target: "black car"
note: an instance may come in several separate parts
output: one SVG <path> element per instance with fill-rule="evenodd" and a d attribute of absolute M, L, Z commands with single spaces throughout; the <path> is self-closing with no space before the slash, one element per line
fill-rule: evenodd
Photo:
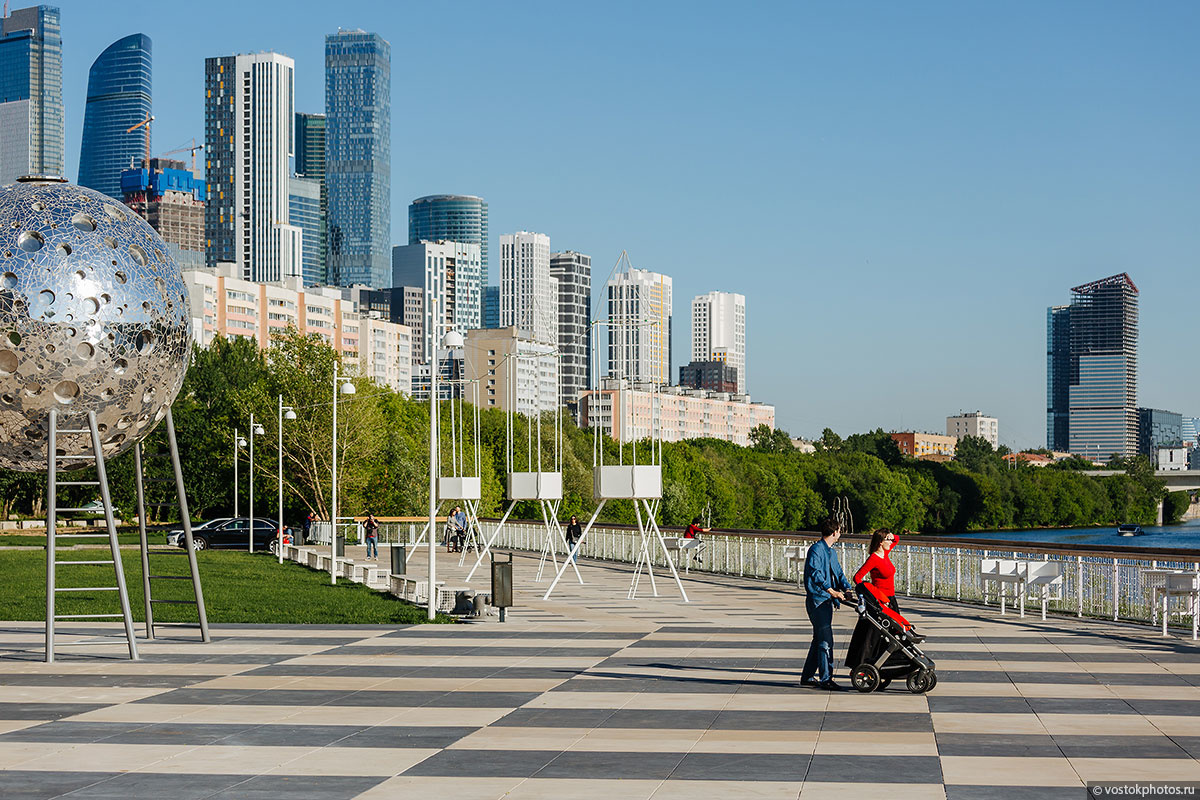
<path fill-rule="evenodd" d="M 196 550 L 203 550 L 211 548 L 231 548 L 248 549 L 250 520 L 246 516 L 215 521 L 193 528 L 193 545 Z M 275 554 L 278 543 L 278 530 L 275 521 L 256 517 L 254 521 L 254 550 L 267 550 Z M 168 543 L 180 547 L 184 546 L 182 532 L 177 532 L 178 536 L 168 535 Z"/>

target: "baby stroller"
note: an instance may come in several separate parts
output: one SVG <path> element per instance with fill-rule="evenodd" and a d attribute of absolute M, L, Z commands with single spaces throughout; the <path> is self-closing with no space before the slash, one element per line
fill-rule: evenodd
<path fill-rule="evenodd" d="M 856 587 L 860 620 L 850 653 L 859 664 L 848 664 L 851 669 L 851 682 L 856 690 L 866 693 L 886 688 L 893 679 L 905 678 L 908 690 L 915 694 L 923 694 L 933 689 L 937 682 L 934 662 L 924 654 L 917 645 L 924 638 L 916 634 L 907 620 L 888 605 L 888 598 L 874 586 L 864 582 Z"/>

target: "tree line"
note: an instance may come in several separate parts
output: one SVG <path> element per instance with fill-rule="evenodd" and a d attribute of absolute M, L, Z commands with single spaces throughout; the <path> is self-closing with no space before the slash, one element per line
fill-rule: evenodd
<path fill-rule="evenodd" d="M 837 497 L 847 497 L 858 528 L 886 527 L 934 533 L 993 529 L 1154 523 L 1159 502 L 1166 496 L 1166 519 L 1176 520 L 1189 505 L 1186 493 L 1167 494 L 1145 458 L 1114 464 L 1127 474 L 1092 477 L 1073 463 L 1038 468 L 1005 462 L 986 440 L 968 437 L 960 441 L 955 460 L 941 463 L 905 457 L 882 429 L 841 438 L 827 428 L 812 454 L 797 450 L 786 432 L 758 426 L 748 448 L 711 438 L 662 444 L 663 491 L 660 524 L 684 525 L 697 515 L 714 527 L 768 530 L 813 530 Z M 245 515 L 251 478 L 255 482 L 255 516 L 276 517 L 279 449 L 278 397 L 296 412 L 296 420 L 283 420 L 284 524 L 297 524 L 309 511 L 326 520 L 330 512 L 335 351 L 318 338 L 289 329 L 264 350 L 246 338 L 218 339 L 208 348 L 196 347 L 174 413 L 191 514 L 197 519 L 233 514 L 235 429 L 247 439 L 251 412 L 265 432 L 256 438 L 254 473 L 250 477 L 246 449 L 240 449 L 239 511 Z M 429 406 L 355 376 L 356 393 L 338 404 L 338 475 L 340 514 L 420 515 L 428 512 Z M 596 505 L 592 498 L 593 435 L 563 414 L 561 458 L 564 486 L 561 516 L 590 516 Z M 505 413 L 493 408 L 480 412 L 481 515 L 498 516 L 504 511 L 508 445 Z M 3 514 L 43 515 L 44 476 L 0 471 Z M 108 468 L 114 501 L 125 519 L 133 519 L 135 502 L 132 453 L 111 460 Z M 467 410 L 465 424 L 446 401 L 439 406 L 443 460 L 450 461 L 450 429 L 463 430 L 463 460 L 473 468 L 476 453 Z M 537 421 L 513 415 L 514 470 L 526 471 L 538 456 Z M 609 501 L 600 520 L 631 525 L 636 517 L 629 501 Z M 543 419 L 540 449 L 543 465 L 554 463 L 553 413 Z M 634 444 L 622 447 L 604 437 L 605 463 L 634 459 Z M 172 484 L 148 483 L 151 504 L 174 500 Z M 147 459 L 149 476 L 169 477 L 169 460 Z M 166 451 L 162 425 L 145 442 L 146 452 Z M 536 504 L 522 502 L 514 511 L 515 518 L 541 518 Z M 166 505 L 147 514 L 154 520 L 170 521 L 178 512 Z M 637 460 L 645 464 L 649 449 L 644 441 L 637 448 Z M 80 504 L 87 502 L 86 489 L 70 488 Z"/>

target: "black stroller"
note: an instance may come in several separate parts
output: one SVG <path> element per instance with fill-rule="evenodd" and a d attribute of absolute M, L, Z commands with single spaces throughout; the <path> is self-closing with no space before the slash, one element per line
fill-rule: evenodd
<path fill-rule="evenodd" d="M 933 689 L 937 682 L 934 662 L 924 654 L 917 645 L 924 639 L 914 632 L 910 623 L 888 605 L 888 598 L 869 583 L 860 583 L 856 588 L 858 599 L 857 610 L 860 616 L 847 656 L 847 665 L 851 670 L 851 683 L 858 692 L 868 693 L 886 688 L 893 679 L 905 678 L 908 690 L 915 694 L 923 694 Z"/>

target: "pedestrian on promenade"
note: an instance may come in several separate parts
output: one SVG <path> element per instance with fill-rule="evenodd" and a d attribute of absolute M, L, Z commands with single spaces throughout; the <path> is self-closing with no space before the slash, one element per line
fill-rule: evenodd
<path fill-rule="evenodd" d="M 692 560 L 698 563 L 702 563 L 701 551 L 704 546 L 699 535 L 701 533 L 705 533 L 710 532 L 711 528 L 706 528 L 701 526 L 701 517 L 695 516 L 692 521 L 685 531 L 683 538 L 688 539 L 694 539 L 698 542 L 693 548 Z"/>
<path fill-rule="evenodd" d="M 302 524 L 302 535 L 303 539 L 301 544 L 308 544 L 312 524 L 315 519 L 315 515 L 309 510 Z"/>
<path fill-rule="evenodd" d="M 894 579 L 896 568 L 889 557 L 898 537 L 888 529 L 882 528 L 874 532 L 870 541 L 868 558 L 854 575 L 854 585 L 868 581 L 886 597 L 889 606 L 899 614 L 900 610 L 895 598 Z M 879 633 L 877 628 L 861 616 L 852 635 L 846 656 L 846 665 L 852 670 L 879 651 Z"/>
<path fill-rule="evenodd" d="M 804 575 L 806 595 L 805 604 L 807 614 L 813 627 L 812 642 L 802 671 L 801 686 L 825 689 L 831 691 L 846 691 L 833 681 L 833 638 L 832 623 L 834 611 L 846 597 L 846 593 L 851 587 L 843 572 L 833 546 L 839 539 L 842 531 L 841 522 L 831 516 L 821 524 L 821 539 L 810 547 L 805 560 Z"/>
<path fill-rule="evenodd" d="M 468 524 L 467 519 L 465 514 L 460 506 L 456 506 L 451 516 L 452 530 L 453 552 L 462 552 L 464 548 Z"/>
<path fill-rule="evenodd" d="M 366 555 L 366 560 L 378 560 L 377 535 L 379 524 L 373 514 L 368 512 L 366 519 L 363 523 L 364 536 L 367 550 Z"/>
<path fill-rule="evenodd" d="M 575 545 L 582 537 L 582 528 L 576 515 L 572 515 L 565 531 L 565 535 L 568 548 L 568 556 L 574 563 L 576 559 L 576 552 Z"/>

